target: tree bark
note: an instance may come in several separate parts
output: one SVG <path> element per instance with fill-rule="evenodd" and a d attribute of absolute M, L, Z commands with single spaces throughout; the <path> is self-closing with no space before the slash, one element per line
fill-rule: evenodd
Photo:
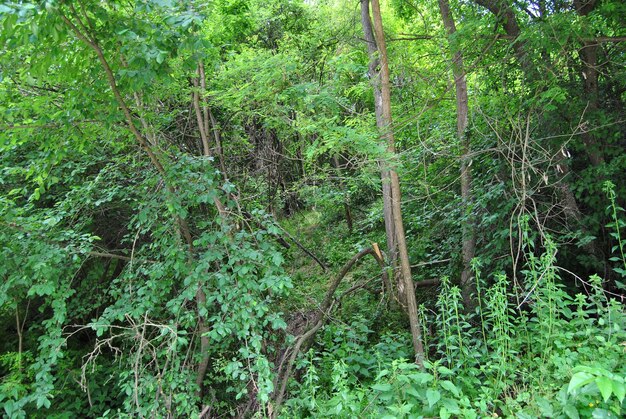
<path fill-rule="evenodd" d="M 423 366 L 424 354 L 414 288 L 404 230 L 401 209 L 401 199 L 399 178 L 396 171 L 388 166 L 388 162 L 384 162 L 383 172 L 388 170 L 390 182 L 390 203 L 395 242 L 394 255 L 397 251 L 400 266 L 399 289 L 403 293 L 410 324 L 415 360 L 418 365 Z M 378 75 L 380 90 L 380 95 L 376 96 L 376 78 L 373 78 L 378 128 L 386 142 L 389 155 L 395 157 L 395 150 L 391 111 L 390 82 L 388 61 L 379 1 L 371 0 L 372 7 L 373 25 L 378 53 L 380 70 Z M 367 0 L 361 0 L 362 18 L 365 36 L 371 38 L 371 28 L 369 12 L 369 5 Z"/>
<path fill-rule="evenodd" d="M 455 84 L 457 123 L 457 136 L 462 146 L 460 169 L 461 195 L 463 213 L 466 218 L 462 223 L 462 259 L 463 267 L 461 275 L 461 284 L 464 303 L 467 310 L 473 308 L 472 294 L 476 292 L 476 285 L 472 276 L 471 261 L 474 257 L 476 244 L 475 225 L 471 212 L 472 197 L 470 159 L 471 145 L 466 132 L 469 111 L 467 85 L 462 53 L 450 40 L 456 31 L 456 26 L 450 8 L 448 0 L 439 0 L 439 7 L 443 22 L 447 32 L 451 51 L 451 66 Z"/>
<path fill-rule="evenodd" d="M 583 66 L 583 94 L 587 101 L 586 112 L 593 116 L 599 108 L 598 62 L 597 61 L 599 43 L 592 40 L 583 40 L 583 45 L 579 52 L 579 56 Z M 586 131 L 582 133 L 582 137 L 589 160 L 594 167 L 604 163 L 604 158 L 598 139 L 591 133 Z M 597 3 L 597 0 L 574 0 L 574 8 L 579 16 L 584 17 L 590 14 L 594 9 Z"/>
<path fill-rule="evenodd" d="M 202 143 L 204 156 L 209 156 L 211 155 L 209 142 L 208 137 L 208 129 L 206 126 L 208 122 L 208 112 L 205 116 L 203 113 L 200 102 L 200 88 L 199 84 L 200 74 L 200 63 L 197 71 L 198 77 L 193 79 L 193 85 L 194 89 L 192 95 L 192 101 L 196 116 L 196 119 Z"/>
<path fill-rule="evenodd" d="M 477 4 L 486 8 L 493 14 L 504 29 L 508 37 L 511 41 L 514 53 L 525 75 L 531 80 L 536 80 L 537 71 L 533 66 L 525 46 L 524 42 L 518 39 L 521 34 L 521 30 L 516 17 L 515 13 L 508 0 L 474 0 Z"/>
<path fill-rule="evenodd" d="M 384 125 L 381 111 L 382 95 L 379 76 L 379 69 L 380 61 L 378 55 L 378 49 L 372 27 L 369 9 L 369 1 L 361 0 L 361 19 L 368 50 L 369 59 L 368 76 L 370 78 L 373 89 L 375 105 L 375 111 L 377 126 Z M 387 245 L 387 255 L 389 264 L 393 267 L 397 266 L 397 250 L 392 208 L 391 182 L 389 170 L 384 159 L 379 159 L 378 163 L 381 173 L 383 208 L 383 214 L 386 233 Z"/>
<path fill-rule="evenodd" d="M 217 122 L 208 103 L 208 98 L 204 97 L 202 99 L 202 109 L 204 131 L 208 144 L 208 137 L 210 136 L 210 132 L 212 131 L 215 143 L 215 152 L 217 155 L 219 165 L 222 172 L 222 176 L 226 179 L 228 178 L 225 167 L 221 135 Z M 203 62 L 199 60 L 198 67 L 198 72 L 200 83 L 201 92 L 206 95 L 206 76 Z"/>

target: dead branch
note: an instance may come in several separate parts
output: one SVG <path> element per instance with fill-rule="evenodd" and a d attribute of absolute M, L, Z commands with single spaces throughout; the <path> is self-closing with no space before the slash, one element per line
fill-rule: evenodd
<path fill-rule="evenodd" d="M 312 322 L 313 326 L 303 334 L 297 337 L 293 349 L 286 351 L 283 360 L 288 356 L 288 360 L 284 368 L 284 373 L 282 362 L 279 368 L 276 381 L 280 384 L 276 393 L 272 417 L 277 417 L 279 411 L 286 392 L 287 385 L 292 369 L 294 363 L 302 347 L 312 339 L 320 328 L 324 325 L 328 316 L 338 299 L 334 298 L 335 293 L 342 280 L 355 264 L 362 258 L 367 255 L 373 255 L 378 262 L 374 249 L 370 247 L 362 250 L 354 256 L 345 264 L 331 283 L 319 308 L 317 313 Z"/>

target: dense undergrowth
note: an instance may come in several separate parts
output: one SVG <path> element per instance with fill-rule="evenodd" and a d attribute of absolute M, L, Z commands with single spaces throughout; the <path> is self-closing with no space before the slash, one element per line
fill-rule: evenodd
<path fill-rule="evenodd" d="M 515 281 L 504 273 L 485 274 L 478 258 L 473 264 L 478 286 L 477 307 L 464 308 L 460 289 L 444 276 L 439 285 L 418 290 L 421 302 L 420 311 L 428 357 L 423 370 L 411 361 L 410 336 L 406 331 L 406 321 L 399 308 L 389 311 L 390 296 L 380 292 L 378 271 L 365 263 L 346 277 L 340 293 L 363 284 L 359 292 L 346 294 L 327 325 L 320 332 L 314 345 L 299 357 L 282 415 L 286 417 L 519 417 L 620 417 L 625 412 L 626 376 L 626 313 L 618 295 L 603 290 L 601 277 L 575 278 L 585 292 L 572 293 L 561 278 L 572 273 L 558 266 L 558 248 L 548 234 L 540 245 L 530 230 L 527 217 L 522 219 L 524 264 L 516 281 L 527 285 L 522 289 L 511 286 Z M 182 388 L 193 380 L 183 366 L 164 375 L 150 369 L 150 363 L 171 359 L 168 354 L 188 347 L 182 311 L 176 327 L 153 323 L 143 313 L 160 316 L 151 309 L 127 310 L 130 303 L 121 295 L 91 326 L 99 336 L 99 324 L 124 324 L 119 333 L 146 334 L 146 324 L 158 332 L 145 340 L 154 358 L 141 360 L 144 370 L 137 376 L 137 358 L 130 358 L 126 372 L 114 373 L 124 358 L 99 356 L 96 363 L 85 363 L 84 351 L 69 339 L 64 357 L 55 363 L 67 374 L 63 381 L 56 380 L 53 413 L 45 413 L 46 417 L 72 417 L 78 412 L 116 417 L 130 411 L 161 409 L 158 398 L 153 405 L 145 403 L 157 394 L 161 380 L 167 380 L 179 415 L 194 410 Z M 228 336 L 243 325 L 226 323 L 220 315 L 213 339 L 226 345 L 216 349 L 215 377 L 216 412 L 235 414 L 231 407 L 246 391 L 247 373 L 256 374 L 255 381 L 264 379 L 272 390 L 270 368 L 253 370 L 236 359 L 222 356 L 224 348 L 233 348 Z M 270 286 L 296 287 L 277 301 L 283 312 L 294 314 L 314 310 L 326 289 L 326 274 L 307 257 L 292 248 L 286 268 L 293 280 Z M 367 235 L 339 240 L 331 233 L 345 229 L 340 220 L 324 221 L 319 212 L 304 212 L 285 223 L 286 228 L 299 233 L 305 245 L 328 250 L 330 271 L 362 244 Z M 26 408 L 31 417 L 41 416 L 30 408 L 27 395 L 41 385 L 31 372 L 37 362 L 30 351 L 20 353 L 8 351 L 0 359 L 4 373 L 1 386 L 5 415 L 18 418 Z M 95 346 L 109 345 L 108 349 L 133 352 L 142 357 L 141 340 L 129 348 L 115 347 L 112 335 Z M 606 186 L 615 227 L 623 225 L 610 183 Z M 162 275 L 165 267 L 179 263 L 170 256 L 166 265 L 160 262 L 144 275 Z M 158 295 L 149 280 L 134 291 L 153 297 Z M 249 362 L 251 353 L 245 346 L 231 354 Z M 241 297 L 211 292 L 211 298 L 237 300 Z M 335 223 L 336 230 L 320 229 L 320 222 Z M 231 313 L 233 321 L 250 318 L 245 314 Z M 282 328 L 280 317 L 269 317 L 275 327 Z M 624 263 L 618 244 L 615 261 Z M 251 265 L 242 264 L 239 272 L 240 282 L 247 277 L 240 271 Z M 139 214 L 132 222 L 153 218 Z M 180 302 L 175 299 L 165 303 L 164 309 Z M 256 364 L 259 369 L 265 364 L 262 357 Z M 163 304 L 144 300 L 143 304 Z M 244 335 L 241 342 L 252 343 Z M 247 295 L 255 288 L 244 288 Z M 103 328 L 115 331 L 116 325 Z M 142 320 L 141 326 L 131 327 Z"/>
<path fill-rule="evenodd" d="M 144 418 L 305 417 L 387 418 L 506 417 L 606 418 L 626 416 L 626 140 L 625 5 L 622 1 L 392 0 L 239 0 L 19 1 L 0 2 L 0 415 L 11 418 L 140 417 Z M 387 38 L 389 125 L 381 117 L 382 51 L 371 47 Z M 418 322 L 407 317 L 408 281 L 414 280 Z M 404 229 L 407 269 L 399 276 L 399 225 Z M 373 42 L 366 28 L 374 4 L 380 6 Z M 423 369 L 412 327 L 418 323 L 423 345 Z M 389 172 L 398 173 L 396 196 L 389 200 Z M 462 111 L 460 80 L 465 81 L 465 118 Z"/>
<path fill-rule="evenodd" d="M 526 285 L 525 289 L 511 288 L 512 279 L 503 273 L 484 275 L 479 259 L 474 260 L 474 268 L 479 284 L 477 306 L 473 309 L 464 308 L 460 289 L 444 276 L 440 285 L 425 292 L 428 296 L 437 295 L 435 305 L 421 304 L 420 309 L 428 358 L 423 371 L 410 361 L 410 336 L 402 319 L 391 319 L 381 311 L 385 296 L 368 293 L 354 297 L 357 301 L 340 308 L 315 345 L 298 363 L 300 381 L 293 384 L 291 397 L 287 402 L 287 417 L 519 417 L 620 417 L 625 413 L 626 376 L 626 315 L 620 295 L 604 292 L 600 277 L 575 278 L 586 292 L 573 294 L 563 283 L 562 277 L 572 274 L 559 268 L 556 246 L 548 234 L 543 245 L 534 247 L 526 218 L 522 223 L 524 227 L 524 265 L 517 280 Z M 347 288 L 360 281 L 358 277 L 349 279 Z"/>

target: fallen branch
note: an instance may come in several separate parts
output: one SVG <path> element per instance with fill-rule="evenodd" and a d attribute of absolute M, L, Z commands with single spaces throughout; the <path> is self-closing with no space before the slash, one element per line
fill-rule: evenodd
<path fill-rule="evenodd" d="M 426 287 L 435 286 L 439 285 L 441 281 L 437 278 L 432 278 L 434 279 L 430 279 L 418 281 L 414 281 L 414 286 L 417 287 Z"/>
<path fill-rule="evenodd" d="M 293 349 L 287 351 L 283 357 L 283 361 L 288 356 L 288 360 L 283 373 L 283 363 L 279 367 L 276 384 L 280 384 L 274 400 L 274 408 L 272 414 L 273 418 L 277 417 L 286 391 L 288 381 L 295 361 L 303 345 L 312 339 L 320 328 L 325 324 L 326 320 L 334 305 L 338 300 L 333 297 L 340 283 L 353 266 L 363 257 L 367 255 L 373 255 L 378 263 L 378 258 L 376 253 L 373 248 L 367 248 L 362 250 L 354 256 L 344 265 L 330 285 L 322 302 L 319 307 L 318 312 L 312 321 L 313 325 L 308 331 L 297 337 Z"/>
<path fill-rule="evenodd" d="M 288 232 L 281 228 L 281 229 L 286 237 L 290 240 L 299 248 L 305 253 L 313 259 L 324 271 L 324 272 L 328 271 L 328 266 L 323 262 L 314 254 L 305 247 L 296 239 L 288 233 Z"/>
<path fill-rule="evenodd" d="M 275 224 L 283 231 L 283 235 L 293 242 L 294 244 L 310 257 L 322 268 L 324 272 L 328 272 L 328 266 L 317 257 L 313 252 L 309 250 L 302 244 L 285 230 L 277 223 Z M 260 221 L 259 221 L 248 211 L 241 207 L 238 197 L 234 194 L 226 191 L 222 189 L 238 206 L 241 213 L 246 221 L 254 223 L 258 227 L 263 229 L 265 228 Z M 280 245 L 287 249 L 291 247 L 285 238 L 278 234 L 272 234 L 272 235 Z"/>

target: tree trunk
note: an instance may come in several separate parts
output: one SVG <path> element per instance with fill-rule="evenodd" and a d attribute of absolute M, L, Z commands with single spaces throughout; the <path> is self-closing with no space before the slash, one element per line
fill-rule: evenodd
<path fill-rule="evenodd" d="M 508 0 L 475 0 L 476 3 L 488 9 L 502 25 L 507 35 L 511 40 L 513 51 L 524 73 L 528 78 L 528 80 L 538 80 L 537 71 L 534 67 L 527 52 L 524 42 L 518 39 L 522 33 L 516 17 L 515 13 Z"/>
<path fill-rule="evenodd" d="M 375 111 L 377 126 L 383 126 L 382 112 L 380 104 L 382 103 L 382 95 L 378 69 L 380 62 L 378 55 L 378 50 L 372 27 L 369 9 L 369 1 L 361 0 L 361 18 L 370 61 L 368 71 L 368 76 L 372 82 L 375 104 Z M 383 212 L 387 243 L 387 255 L 389 264 L 393 267 L 397 267 L 397 250 L 392 208 L 391 181 L 389 170 L 384 159 L 379 159 L 378 163 L 381 173 L 383 205 Z"/>
<path fill-rule="evenodd" d="M 463 269 L 461 275 L 461 286 L 465 308 L 469 310 L 473 307 L 472 294 L 476 293 L 476 285 L 472 277 L 471 262 L 475 254 L 476 241 L 474 220 L 471 214 L 472 193 L 471 188 L 471 170 L 469 165 L 470 143 L 469 138 L 465 135 L 468 122 L 468 97 L 465 71 L 461 51 L 449 41 L 450 48 L 452 53 L 451 64 L 455 84 L 457 119 L 457 134 L 462 146 L 460 169 L 460 173 L 462 208 L 465 219 L 462 226 L 462 257 Z M 450 40 L 456 31 L 455 23 L 450 8 L 448 0 L 439 0 L 439 6 L 443 22 Z"/>
<path fill-rule="evenodd" d="M 409 319 L 416 364 L 423 366 L 424 353 L 416 301 L 404 231 L 401 209 L 401 199 L 399 179 L 396 171 L 392 168 L 387 168 L 387 161 L 382 172 L 388 171 L 390 181 L 390 204 L 393 221 L 394 239 L 397 253 L 400 264 L 400 277 L 399 285 L 402 284 L 403 292 Z M 376 45 L 380 59 L 379 63 L 380 71 L 378 75 L 380 90 L 380 95 L 375 98 L 375 103 L 378 129 L 386 140 L 388 154 L 395 157 L 395 149 L 391 113 L 390 82 L 387 54 L 379 2 L 378 0 L 372 0 L 372 11 Z M 361 0 L 363 28 L 366 38 L 370 37 L 367 44 L 371 44 L 371 27 L 368 0 Z M 373 77 L 374 89 L 376 94 L 377 79 Z"/>
<path fill-rule="evenodd" d="M 598 65 L 597 58 L 599 45 L 597 41 L 589 40 L 584 40 L 582 48 L 579 51 L 579 56 L 582 62 L 583 68 L 583 94 L 587 101 L 586 112 L 593 116 L 599 108 L 598 75 Z M 582 134 L 582 137 L 589 160 L 594 167 L 604 163 L 604 157 L 598 141 L 593 134 L 585 130 Z M 592 12 L 596 5 L 596 0 L 574 0 L 574 6 L 578 15 L 583 17 Z"/>

